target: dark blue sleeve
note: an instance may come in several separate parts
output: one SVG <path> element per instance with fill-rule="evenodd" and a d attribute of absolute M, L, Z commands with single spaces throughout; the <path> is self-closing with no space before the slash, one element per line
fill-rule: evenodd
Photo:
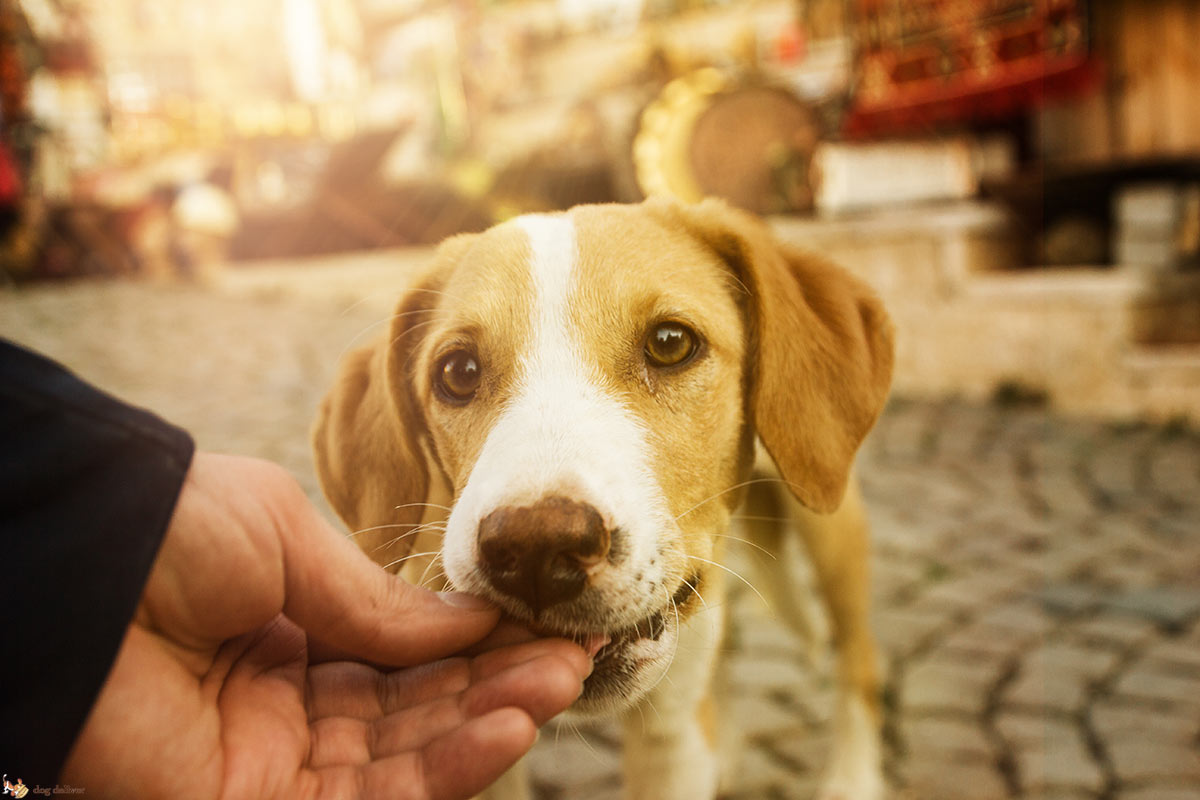
<path fill-rule="evenodd" d="M 20 776 L 27 785 L 53 785 L 115 658 L 168 524 L 194 451 L 191 436 L 146 411 L 129 406 L 89 386 L 54 363 L 0 339 L 0 701 L 0 762 L 9 776 Z"/>

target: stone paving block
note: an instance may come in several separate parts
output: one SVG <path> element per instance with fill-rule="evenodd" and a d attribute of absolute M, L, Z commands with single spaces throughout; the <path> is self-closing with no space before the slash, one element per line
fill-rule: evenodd
<path fill-rule="evenodd" d="M 924 580 L 924 567 L 910 559 L 903 559 L 897 556 L 880 552 L 880 548 L 876 545 L 872 565 L 872 594 L 877 607 L 891 607 L 901 602 L 901 598 L 913 595 L 916 589 Z"/>
<path fill-rule="evenodd" d="M 1090 619 L 1070 623 L 1063 633 L 1064 637 L 1074 641 L 1091 645 L 1108 646 L 1122 649 L 1137 646 L 1154 638 L 1157 633 L 1156 626 L 1152 623 L 1136 617 L 1104 613 Z"/>
<path fill-rule="evenodd" d="M 804 721 L 796 710 L 787 707 L 761 694 L 753 693 L 738 698 L 729 704 L 724 716 L 730 724 L 734 725 L 746 736 L 751 738 L 776 735 L 787 736 L 801 736 L 804 728 Z"/>
<path fill-rule="evenodd" d="M 1161 742 L 1143 738 L 1123 738 L 1106 744 L 1108 753 L 1118 777 L 1126 783 L 1169 782 L 1193 786 L 1200 785 L 1200 754 L 1195 746 Z"/>
<path fill-rule="evenodd" d="M 1120 553 L 1114 553 L 1111 560 L 1094 565 L 1090 572 L 1092 579 L 1110 589 L 1112 596 L 1107 607 L 1134 613 L 1143 613 L 1139 608 L 1126 609 L 1122 607 L 1124 595 L 1134 595 L 1154 590 L 1162 581 L 1162 575 L 1167 564 L 1163 563 L 1151 563 L 1128 551 Z"/>
<path fill-rule="evenodd" d="M 928 407 L 920 404 L 914 404 L 906 408 L 898 408 L 889 419 L 886 427 L 878 431 L 876 435 L 889 459 L 903 461 L 922 461 L 932 444 L 931 431 L 931 420 Z"/>
<path fill-rule="evenodd" d="M 975 763 L 948 762 L 938 759 L 927 761 L 918 761 L 914 759 L 904 763 L 901 768 L 901 776 L 905 786 L 903 796 L 915 800 L 965 800 L 966 796 L 973 800 L 1005 800 L 1010 796 L 1002 776 L 994 766 Z"/>
<path fill-rule="evenodd" d="M 1044 729 L 1046 735 L 1039 740 L 1022 740 L 1013 744 L 1019 783 L 1026 792 L 1036 795 L 1051 789 L 1066 789 L 1078 791 L 1098 792 L 1103 788 L 1105 781 L 1103 770 L 1088 750 L 1077 726 L 1066 724 L 1047 724 Z"/>
<path fill-rule="evenodd" d="M 910 717 L 902 725 L 900 734 L 902 738 L 904 751 L 907 757 L 918 761 L 940 759 L 947 761 L 973 761 L 991 765 L 997 761 L 997 755 L 977 720 L 971 719 L 940 717 Z"/>
<path fill-rule="evenodd" d="M 924 601 L 970 611 L 994 604 L 998 600 L 1016 593 L 1023 583 L 1023 576 L 1002 572 L 986 572 L 974 571 L 968 574 L 959 575 L 932 585 L 922 593 L 922 597 Z"/>
<path fill-rule="evenodd" d="M 731 620 L 730 631 L 727 637 L 738 649 L 748 653 L 780 657 L 800 663 L 807 661 L 807 646 L 798 635 L 785 626 L 777 619 L 761 613 L 745 613 L 744 609 Z"/>
<path fill-rule="evenodd" d="M 1109 436 L 1088 462 L 1089 473 L 1098 488 L 1116 500 L 1129 503 L 1137 492 L 1142 453 L 1152 444 L 1157 432 L 1147 428 Z"/>
<path fill-rule="evenodd" d="M 1129 698 L 1104 697 L 1099 699 L 1089 708 L 1088 715 L 1089 723 L 1103 742 L 1131 738 L 1187 744 L 1197 740 L 1200 735 L 1200 716 L 1180 708 L 1165 709 Z"/>
<path fill-rule="evenodd" d="M 1150 644 L 1144 652 L 1142 658 L 1144 662 L 1163 665 L 1173 668 L 1177 671 L 1200 675 L 1200 647 L 1197 642 L 1180 639 L 1159 641 Z"/>
<path fill-rule="evenodd" d="M 1096 608 L 1103 602 L 1105 593 L 1103 588 L 1090 581 L 1066 580 L 1050 580 L 1045 582 L 1035 590 L 1035 596 L 1046 610 L 1055 616 L 1073 616 Z"/>
<path fill-rule="evenodd" d="M 741 652 L 732 655 L 725 664 L 724 671 L 731 690 L 740 694 L 759 692 L 780 692 L 791 695 L 811 689 L 812 680 L 805 670 L 805 665 L 800 660 L 789 657 L 769 657 Z"/>
<path fill-rule="evenodd" d="M 1043 637 L 1050 633 L 1058 623 L 1035 602 L 1018 598 L 1003 603 L 987 610 L 977 618 L 979 623 L 1009 628 L 1026 633 L 1036 637 Z"/>
<path fill-rule="evenodd" d="M 1111 649 L 1092 647 L 1059 641 L 1046 643 L 1026 654 L 1023 660 L 1022 671 L 1027 671 L 1032 674 L 1042 674 L 1055 673 L 1079 676 L 1090 681 L 1097 681 L 1108 675 L 1118 665 L 1119 657 Z"/>
<path fill-rule="evenodd" d="M 943 712 L 979 715 L 983 711 L 988 701 L 988 694 L 997 677 L 999 665 L 980 661 L 972 662 L 944 660 L 936 661 L 925 660 L 918 663 L 909 669 L 904 677 L 901 698 L 904 713 Z"/>
<path fill-rule="evenodd" d="M 569 776 L 572 784 L 587 784 L 609 780 L 620 773 L 620 754 L 617 749 L 598 743 L 584 740 L 577 736 L 564 733 L 557 740 L 544 736 L 526 758 L 531 773 L 540 781 L 552 782 L 555 776 Z"/>
<path fill-rule="evenodd" d="M 1017 710 L 1003 707 L 997 714 L 993 723 L 996 730 L 1008 745 L 1016 749 L 1026 750 L 1042 746 L 1046 740 L 1054 738 L 1067 739 L 1078 735 L 1078 726 L 1070 717 L 1058 715 L 1050 715 L 1029 710 Z"/>
<path fill-rule="evenodd" d="M 926 643 L 933 635 L 953 625 L 953 617 L 943 610 L 920 609 L 908 607 L 878 610 L 873 617 L 873 628 L 880 646 L 888 652 L 905 657 Z"/>
<path fill-rule="evenodd" d="M 1190 787 L 1184 786 L 1153 786 L 1133 789 L 1122 792 L 1120 796 L 1121 800 L 1200 800 L 1200 788 L 1194 786 Z"/>
<path fill-rule="evenodd" d="M 935 650 L 986 657 L 993 659 L 1005 659 L 1025 649 L 1038 639 L 1037 635 L 1024 630 L 979 622 L 975 622 L 951 631 L 939 641 Z"/>
<path fill-rule="evenodd" d="M 1103 552 L 1091 543 L 1074 538 L 1054 540 L 1044 551 L 1024 553 L 1014 552 L 1014 556 L 1020 556 L 1018 563 L 1027 573 L 1044 581 L 1070 580 L 1087 571 L 1095 564 L 1103 559 Z"/>
<path fill-rule="evenodd" d="M 1145 666 L 1139 666 L 1128 671 L 1119 679 L 1114 688 L 1114 692 L 1118 695 L 1147 700 L 1159 703 L 1163 706 L 1184 709 L 1192 709 L 1200 713 L 1200 677 L 1173 675 L 1163 670 Z"/>
<path fill-rule="evenodd" d="M 979 443 L 996 424 L 996 415 L 990 407 L 971 405 L 959 402 L 941 404 L 937 417 L 937 455 L 939 460 L 956 459 L 971 461 L 976 458 Z"/>
<path fill-rule="evenodd" d="M 832 746 L 831 736 L 827 733 L 807 732 L 796 735 L 774 737 L 762 742 L 762 746 L 777 759 L 790 766 L 798 773 L 820 774 L 822 769 L 829 763 Z"/>
<path fill-rule="evenodd" d="M 1193 435 L 1158 442 L 1149 456 L 1150 484 L 1156 492 L 1177 504 L 1185 506 L 1196 505 L 1200 500 L 1200 444 Z"/>
<path fill-rule="evenodd" d="M 570 784 L 568 789 L 555 783 L 545 784 L 539 795 L 539 800 L 543 797 L 547 800 L 568 797 L 572 800 L 624 800 L 624 795 L 622 783 L 616 779 L 608 781 L 584 785 Z"/>
<path fill-rule="evenodd" d="M 1028 709 L 1042 709 L 1066 713 L 1073 713 L 1083 708 L 1087 699 L 1088 681 L 1084 676 L 1039 670 L 1022 672 L 1003 692 L 1002 702 L 1007 706 L 1013 706 Z"/>
<path fill-rule="evenodd" d="M 1182 585 L 1163 585 L 1130 590 L 1107 599 L 1105 605 L 1108 610 L 1129 614 L 1147 619 L 1161 626 L 1179 628 L 1200 614 L 1200 587 L 1190 587 Z"/>
<path fill-rule="evenodd" d="M 1070 463 L 1047 463 L 1043 455 L 1036 474 L 1029 480 L 1045 503 L 1050 516 L 1056 520 L 1067 519 L 1078 519 L 1094 513 L 1095 507 L 1092 495 L 1076 476 Z"/>
<path fill-rule="evenodd" d="M 763 797 L 769 793 L 795 782 L 803 773 L 773 757 L 762 748 L 748 748 L 741 753 L 733 768 L 725 777 L 725 785 L 729 794 Z"/>

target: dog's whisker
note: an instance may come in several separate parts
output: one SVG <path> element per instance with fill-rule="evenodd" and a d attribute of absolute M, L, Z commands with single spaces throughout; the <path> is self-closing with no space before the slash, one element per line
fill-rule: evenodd
<path fill-rule="evenodd" d="M 600 753 L 588 739 L 579 726 L 575 722 L 568 720 L 563 721 L 570 726 L 571 730 L 592 756 L 599 762 L 604 760 Z"/>
<path fill-rule="evenodd" d="M 440 523 L 426 523 L 413 530 L 395 537 L 383 543 L 372 549 L 372 554 L 401 540 L 411 536 L 417 536 L 430 530 L 446 531 L 444 525 Z"/>
<path fill-rule="evenodd" d="M 437 323 L 437 317 L 410 325 L 406 328 L 396 337 L 389 342 L 389 347 L 395 347 L 400 340 L 423 327 Z M 412 348 L 403 364 L 406 370 L 412 357 L 416 355 L 418 348 Z M 422 313 L 431 313 L 423 310 Z"/>
<path fill-rule="evenodd" d="M 435 503 L 421 502 L 413 502 L 399 505 L 393 507 L 394 510 L 417 507 L 432 508 L 442 510 L 448 512 L 453 511 L 451 507 Z"/>
<path fill-rule="evenodd" d="M 461 300 L 461 297 L 441 289 L 435 289 L 427 287 L 417 287 L 406 290 L 412 293 L 430 294 L 455 300 Z"/>
<path fill-rule="evenodd" d="M 350 532 L 346 537 L 353 538 L 362 534 L 378 530 L 393 528 L 409 528 L 420 527 L 422 523 L 392 523 L 368 527 Z"/>
<path fill-rule="evenodd" d="M 673 649 L 668 659 L 666 668 L 657 680 L 646 690 L 647 702 L 650 702 L 648 698 L 650 693 L 665 679 L 674 687 L 674 683 L 669 677 L 669 671 L 678 653 L 682 631 L 678 611 L 678 607 L 673 597 L 668 594 L 668 600 L 672 608 L 676 622 L 676 635 Z"/>
<path fill-rule="evenodd" d="M 345 344 L 335 359 L 335 363 L 340 362 L 346 354 L 360 339 L 365 334 L 390 321 L 390 318 L 386 317 L 368 325 L 353 335 Z"/>
<path fill-rule="evenodd" d="M 368 292 L 357 300 L 346 307 L 340 312 L 340 316 L 345 316 L 352 311 L 370 300 L 384 293 L 394 294 L 394 289 L 387 287 L 383 287 Z"/>
<path fill-rule="evenodd" d="M 440 550 L 436 557 L 429 562 L 420 577 L 415 583 L 419 586 L 426 586 L 426 577 L 433 566 L 439 566 L 438 572 L 433 575 L 431 580 L 437 581 L 438 575 L 445 576 L 444 570 L 439 567 L 442 563 L 442 553 Z"/>
<path fill-rule="evenodd" d="M 763 603 L 769 609 L 770 605 L 766 600 L 759 590 L 748 580 L 736 571 L 724 565 L 714 561 L 697 556 L 687 556 L 691 560 L 697 560 L 716 567 L 735 577 L 747 586 Z"/>
<path fill-rule="evenodd" d="M 430 313 L 429 309 L 418 309 L 389 315 L 366 326 L 353 335 L 345 344 L 335 360 L 340 361 L 345 355 L 364 335 L 382 325 L 387 324 L 404 317 L 419 314 Z M 422 325 L 430 324 L 433 320 L 409 326 L 407 330 L 414 330 Z M 364 302 L 366 298 L 358 302 Z"/>
<path fill-rule="evenodd" d="M 404 563 L 412 559 L 425 556 L 437 555 L 441 551 L 425 551 L 422 552 L 410 554 L 395 560 L 383 566 L 385 570 L 397 565 Z"/>
<path fill-rule="evenodd" d="M 740 482 L 715 493 L 709 497 L 697 503 L 683 512 L 675 516 L 674 521 L 677 522 L 684 517 L 692 513 L 701 507 L 715 500 L 732 491 L 751 485 L 761 483 L 786 483 L 783 478 L 761 477 Z"/>
<path fill-rule="evenodd" d="M 769 557 L 773 560 L 777 560 L 777 556 L 766 548 L 748 539 L 730 534 L 710 533 L 715 537 L 726 538 L 743 543 L 760 551 Z"/>
<path fill-rule="evenodd" d="M 704 609 L 704 612 L 707 613 L 711 611 L 709 606 L 695 585 L 694 585 L 684 578 L 682 583 L 690 588 L 700 601 Z M 677 605 L 673 597 L 671 599 L 672 606 L 676 608 L 676 616 L 678 622 L 678 614 Z"/>
<path fill-rule="evenodd" d="M 438 320 L 434 318 L 410 325 L 389 343 L 389 347 L 395 347 L 400 340 L 423 327 L 435 324 Z M 411 348 L 403 364 L 404 369 L 406 372 L 413 357 L 417 355 L 419 348 Z"/>

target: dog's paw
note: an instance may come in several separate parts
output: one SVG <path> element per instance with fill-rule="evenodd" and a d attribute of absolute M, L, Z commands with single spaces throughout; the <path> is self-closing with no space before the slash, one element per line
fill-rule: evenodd
<path fill-rule="evenodd" d="M 839 696 L 835 713 L 834 744 L 831 761 L 823 777 L 816 800 L 882 800 L 884 793 L 884 782 L 882 776 L 882 758 L 879 728 L 865 701 L 855 692 L 843 691 Z"/>

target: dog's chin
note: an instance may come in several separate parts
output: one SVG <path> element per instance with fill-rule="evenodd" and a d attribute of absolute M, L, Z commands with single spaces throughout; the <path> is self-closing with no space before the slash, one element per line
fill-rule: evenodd
<path fill-rule="evenodd" d="M 678 634 L 677 618 L 666 610 L 660 610 L 633 626 L 598 635 L 608 640 L 593 656 L 593 671 L 585 681 L 583 692 L 569 710 L 574 713 L 588 716 L 610 714 L 633 706 L 663 677 L 675 653 Z M 546 630 L 547 634 L 573 639 L 586 649 L 595 645 L 597 634 L 564 634 Z"/>
<path fill-rule="evenodd" d="M 634 625 L 602 634 L 609 639 L 593 657 L 594 669 L 585 682 L 583 692 L 570 709 L 574 713 L 586 715 L 608 714 L 633 706 L 662 678 L 675 654 L 678 635 L 678 617 L 669 609 L 660 609 Z M 567 635 L 587 648 L 589 641 L 594 641 L 595 634 Z"/>

